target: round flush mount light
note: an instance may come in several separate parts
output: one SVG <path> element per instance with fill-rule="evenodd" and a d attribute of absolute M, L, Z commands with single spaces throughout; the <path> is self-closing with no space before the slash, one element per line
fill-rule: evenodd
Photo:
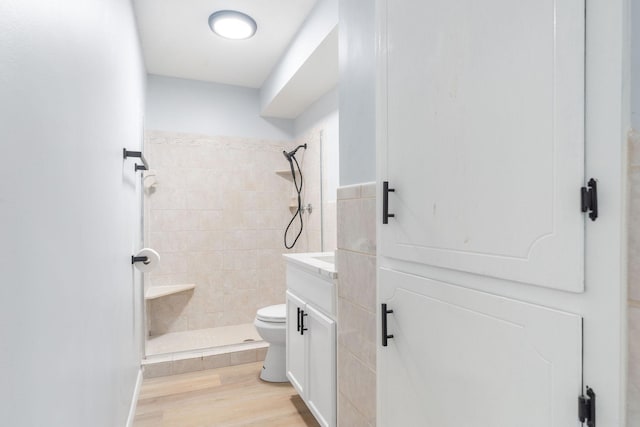
<path fill-rule="evenodd" d="M 225 38 L 236 40 L 247 39 L 253 36 L 257 29 L 257 24 L 251 17 L 241 12 L 229 10 L 221 10 L 210 15 L 208 20 L 211 30 L 218 35 Z"/>

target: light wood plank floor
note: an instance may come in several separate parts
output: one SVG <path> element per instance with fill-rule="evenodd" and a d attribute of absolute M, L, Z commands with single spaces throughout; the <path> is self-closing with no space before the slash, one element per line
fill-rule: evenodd
<path fill-rule="evenodd" d="M 304 403 L 289 383 L 280 384 L 263 382 L 259 378 L 262 362 L 248 364 L 163 377 L 145 379 L 143 383 L 138 401 L 134 427 L 228 427 L 235 426 L 290 427 L 314 427 L 319 425 Z"/>

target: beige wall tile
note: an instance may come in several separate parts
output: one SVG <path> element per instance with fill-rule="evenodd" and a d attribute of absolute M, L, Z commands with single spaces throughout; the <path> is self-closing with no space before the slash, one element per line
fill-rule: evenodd
<path fill-rule="evenodd" d="M 376 248 L 375 205 L 375 199 L 369 198 L 367 199 L 360 199 L 338 200 L 337 212 L 337 232 L 338 248 L 369 254 L 376 254 Z"/>
<path fill-rule="evenodd" d="M 282 255 L 284 251 L 277 249 L 258 249 L 257 252 L 257 267 L 262 269 L 265 268 L 269 268 L 278 266 L 284 268 L 286 264 Z"/>
<path fill-rule="evenodd" d="M 263 347 L 265 348 L 260 348 L 256 350 L 256 361 L 264 361 L 266 356 L 267 350 L 268 352 L 268 347 Z"/>
<path fill-rule="evenodd" d="M 188 253 L 182 252 L 178 252 L 160 251 L 161 261 L 155 271 L 159 274 L 174 274 L 187 273 L 189 272 L 188 265 Z"/>
<path fill-rule="evenodd" d="M 172 374 L 172 361 L 165 361 L 167 362 L 162 362 L 150 364 L 144 366 L 143 377 L 146 378 L 153 378 L 158 377 L 167 376 Z"/>
<path fill-rule="evenodd" d="M 200 310 L 195 311 L 188 316 L 187 317 L 187 329 L 190 330 L 203 329 L 216 327 L 219 323 L 221 317 L 219 313 L 203 312 Z"/>
<path fill-rule="evenodd" d="M 368 183 L 362 184 L 361 191 L 361 197 L 364 198 L 375 198 L 377 193 L 376 194 L 377 189 L 376 184 L 375 182 L 372 182 Z"/>
<path fill-rule="evenodd" d="M 182 190 L 182 193 L 186 199 L 186 208 L 192 210 L 214 210 L 223 208 L 222 194 L 214 190 L 215 186 L 208 189 L 198 190 Z"/>
<path fill-rule="evenodd" d="M 362 254 L 339 249 L 336 253 L 336 263 L 339 274 L 338 289 L 339 298 L 343 298 L 370 311 L 375 312 L 376 294 L 376 260 L 375 256 Z"/>
<path fill-rule="evenodd" d="M 203 357 L 194 357 L 196 358 L 191 358 L 179 360 L 174 360 L 172 363 L 172 375 L 203 370 Z"/>
<path fill-rule="evenodd" d="M 332 201 L 325 204 L 324 217 L 325 218 L 323 231 L 324 243 L 324 251 L 335 251 L 337 248 L 337 202 Z"/>
<path fill-rule="evenodd" d="M 374 422 L 376 415 L 376 395 L 375 391 L 376 387 L 376 379 L 375 372 L 367 367 L 360 361 L 347 351 L 338 352 L 339 372 L 348 374 L 338 375 L 338 389 L 365 418 L 369 422 Z"/>
<path fill-rule="evenodd" d="M 197 215 L 198 219 L 197 230 L 224 230 L 223 217 L 223 210 L 200 210 L 193 213 Z"/>
<path fill-rule="evenodd" d="M 187 232 L 183 231 L 156 231 L 152 228 L 149 234 L 149 240 L 148 245 L 160 253 L 175 252 L 182 252 L 187 250 L 189 245 Z"/>
<path fill-rule="evenodd" d="M 629 229 L 628 238 L 628 252 L 629 265 L 628 269 L 629 291 L 629 298 L 636 301 L 640 302 L 640 167 L 633 167 L 630 171 L 630 187 L 629 220 L 628 225 Z"/>
<path fill-rule="evenodd" d="M 640 166 L 640 131 L 632 129 L 629 133 L 628 137 L 629 147 L 629 161 L 631 166 Z"/>
<path fill-rule="evenodd" d="M 252 250 L 227 250 L 223 252 L 223 270 L 246 270 L 250 269 L 254 270 L 257 269 L 258 262 L 257 257 L 257 250 Z"/>
<path fill-rule="evenodd" d="M 375 183 L 358 186 L 338 188 L 337 218 L 337 241 L 336 262 L 339 273 L 338 286 L 338 357 L 339 425 L 375 425 L 376 398 L 375 385 L 376 337 L 375 309 L 376 299 L 376 270 Z"/>
<path fill-rule="evenodd" d="M 205 230 L 201 231 L 188 231 L 183 233 L 187 241 L 187 251 L 213 251 L 224 250 L 224 231 L 214 231 Z"/>
<path fill-rule="evenodd" d="M 337 200 L 357 199 L 361 198 L 361 184 L 354 184 L 356 185 L 343 186 L 337 189 Z"/>
<path fill-rule="evenodd" d="M 231 366 L 230 361 L 230 355 L 231 354 L 227 353 L 222 354 L 202 357 L 203 369 L 212 369 L 224 367 Z"/>
<path fill-rule="evenodd" d="M 339 393 L 338 398 L 338 413 L 339 427 L 366 427 L 375 426 L 374 424 L 370 424 L 366 418 L 354 407 L 344 394 Z"/>
<path fill-rule="evenodd" d="M 241 364 L 250 363 L 257 361 L 257 353 L 255 349 L 251 350 L 241 351 L 230 353 L 230 366 Z"/>
<path fill-rule="evenodd" d="M 627 427 L 640 426 L 640 134 L 633 129 L 629 134 L 629 206 L 628 229 L 628 296 L 630 301 L 628 311 L 628 340 L 629 346 L 628 365 L 627 402 Z"/>
<path fill-rule="evenodd" d="M 339 298 L 338 303 L 338 345 L 345 350 L 348 351 L 361 361 L 369 368 L 374 371 L 376 367 L 376 316 L 375 312 L 365 310 L 360 307 L 355 305 L 344 299 Z"/>
<path fill-rule="evenodd" d="M 148 301 L 147 306 L 147 311 L 149 322 L 149 334 L 153 336 L 169 332 L 174 332 L 187 330 L 188 322 L 185 312 L 190 299 L 193 294 L 192 290 L 177 294 Z"/>
<path fill-rule="evenodd" d="M 182 189 L 176 188 L 166 188 L 168 187 L 161 188 L 160 183 L 160 179 L 158 179 L 158 184 L 152 197 L 149 197 L 149 205 L 151 210 L 162 209 L 185 209 L 187 204 L 187 198 Z"/>
<path fill-rule="evenodd" d="M 224 251 L 189 251 L 191 252 L 186 252 L 187 256 L 188 271 L 193 274 L 199 274 L 205 276 L 212 274 L 216 274 L 223 269 Z"/>
<path fill-rule="evenodd" d="M 628 419 L 626 424 L 630 427 L 635 426 L 640 426 L 640 306 L 629 306 L 629 355 L 628 366 L 629 374 L 628 378 L 627 415 Z"/>

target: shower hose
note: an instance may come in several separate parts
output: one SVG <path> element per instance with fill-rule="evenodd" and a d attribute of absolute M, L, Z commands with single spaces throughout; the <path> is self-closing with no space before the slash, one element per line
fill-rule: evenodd
<path fill-rule="evenodd" d="M 294 154 L 287 157 L 289 161 L 294 184 L 297 195 L 297 208 L 293 216 L 287 226 L 284 235 L 284 244 L 287 249 L 293 249 L 301 234 L 303 229 L 302 206 L 301 194 L 303 182 L 303 176 L 298 162 Z M 290 229 L 297 216 L 299 218 L 300 228 L 292 244 L 290 246 L 287 242 L 287 237 Z M 298 185 L 293 163 L 295 162 L 300 178 L 300 182 Z"/>

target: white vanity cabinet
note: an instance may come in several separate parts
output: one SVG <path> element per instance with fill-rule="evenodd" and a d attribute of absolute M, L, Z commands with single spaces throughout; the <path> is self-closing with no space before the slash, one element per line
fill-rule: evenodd
<path fill-rule="evenodd" d="M 287 377 L 322 427 L 336 427 L 336 341 L 335 278 L 337 277 L 332 264 L 322 261 L 323 265 L 319 267 L 311 256 L 312 265 L 307 265 L 305 257 L 312 255 L 320 256 L 320 254 L 287 255 L 287 283 L 286 302 L 287 306 L 286 355 Z M 296 257 L 292 262 L 291 257 Z M 327 254 L 321 254 L 326 258 Z"/>

